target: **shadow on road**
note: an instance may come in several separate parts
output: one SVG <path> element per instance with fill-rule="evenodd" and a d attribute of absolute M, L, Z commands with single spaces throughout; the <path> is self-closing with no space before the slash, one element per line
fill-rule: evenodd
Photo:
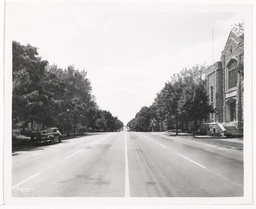
<path fill-rule="evenodd" d="M 56 143 L 52 145 L 46 144 L 34 144 L 30 139 L 25 142 L 23 140 L 21 144 L 17 143 L 16 144 L 12 144 L 12 156 L 16 156 L 20 154 L 16 152 L 25 151 L 29 151 L 42 150 L 46 149 L 50 146 L 55 146 L 59 144 L 59 143 Z M 102 135 L 107 134 L 104 132 L 97 132 L 93 133 L 87 133 L 82 135 L 72 136 L 63 136 L 62 142 L 61 143 L 68 143 L 69 141 L 70 140 L 84 137 L 88 136 L 97 135 Z"/>

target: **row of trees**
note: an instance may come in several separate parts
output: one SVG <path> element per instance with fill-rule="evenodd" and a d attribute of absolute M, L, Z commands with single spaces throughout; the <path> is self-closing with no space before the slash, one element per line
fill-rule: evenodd
<path fill-rule="evenodd" d="M 30 45 L 25 46 L 13 40 L 13 96 L 12 109 L 13 127 L 23 121 L 23 128 L 28 127 L 28 123 L 34 123 L 43 124 L 43 126 L 57 126 L 63 130 L 68 130 L 73 129 L 74 133 L 79 129 L 83 129 L 95 131 L 97 130 L 108 131 L 115 131 L 121 128 L 123 124 L 117 117 L 113 117 L 111 113 L 107 111 L 99 109 L 96 103 L 95 98 L 91 93 L 91 84 L 87 77 L 87 73 L 74 68 L 74 66 L 69 66 L 65 69 L 58 68 L 56 65 L 49 65 L 48 61 L 41 59 L 38 55 L 37 48 Z"/>
<path fill-rule="evenodd" d="M 201 66 L 197 65 L 190 69 L 183 69 L 179 74 L 174 74 L 157 95 L 153 103 L 150 107 L 142 107 L 140 111 L 136 115 L 127 125 L 131 130 L 138 131 L 164 130 L 175 129 L 177 135 L 179 129 L 185 131 L 192 130 L 193 132 L 198 130 L 200 122 L 208 117 L 209 113 L 213 112 L 212 106 L 209 105 L 206 89 L 206 81 L 205 76 L 206 66 Z"/>

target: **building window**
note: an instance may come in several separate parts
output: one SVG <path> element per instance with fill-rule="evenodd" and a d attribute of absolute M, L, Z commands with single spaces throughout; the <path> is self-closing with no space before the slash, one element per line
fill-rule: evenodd
<path fill-rule="evenodd" d="M 236 70 L 237 63 L 238 62 L 234 61 L 229 65 L 228 70 L 228 87 L 229 89 L 235 87 L 237 82 L 237 68 Z"/>
<path fill-rule="evenodd" d="M 232 121 L 236 121 L 236 102 L 234 102 L 230 104 L 230 120 Z"/>
<path fill-rule="evenodd" d="M 211 86 L 210 89 L 210 96 L 211 100 L 210 100 L 212 104 L 213 102 L 213 86 Z"/>
<path fill-rule="evenodd" d="M 230 47 L 230 54 L 232 54 L 233 50 L 232 45 Z"/>

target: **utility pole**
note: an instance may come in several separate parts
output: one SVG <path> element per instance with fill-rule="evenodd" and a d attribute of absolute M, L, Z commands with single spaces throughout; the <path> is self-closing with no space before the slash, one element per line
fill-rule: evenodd
<path fill-rule="evenodd" d="M 69 137 L 70 136 L 69 129 L 69 114 L 70 110 L 68 108 L 67 110 L 67 136 Z"/>
<path fill-rule="evenodd" d="M 212 64 L 214 61 L 214 26 L 212 26 Z"/>

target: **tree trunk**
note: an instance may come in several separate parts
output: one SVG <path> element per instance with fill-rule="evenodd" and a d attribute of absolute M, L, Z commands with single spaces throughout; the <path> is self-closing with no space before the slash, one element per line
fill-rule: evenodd
<path fill-rule="evenodd" d="M 67 136 L 69 137 L 70 136 L 69 129 L 69 114 L 67 117 Z"/>
<path fill-rule="evenodd" d="M 76 125 L 75 127 L 76 123 L 74 121 L 74 125 L 73 123 L 74 127 L 73 126 L 74 137 L 75 135 Z"/>
<path fill-rule="evenodd" d="M 31 121 L 30 119 L 31 123 L 31 130 L 34 130 L 33 120 L 31 116 Z"/>
<path fill-rule="evenodd" d="M 178 134 L 178 119 L 176 117 L 176 137 Z"/>
<path fill-rule="evenodd" d="M 194 138 L 197 131 L 197 120 L 194 120 L 194 127 L 193 132 L 193 136 Z"/>

